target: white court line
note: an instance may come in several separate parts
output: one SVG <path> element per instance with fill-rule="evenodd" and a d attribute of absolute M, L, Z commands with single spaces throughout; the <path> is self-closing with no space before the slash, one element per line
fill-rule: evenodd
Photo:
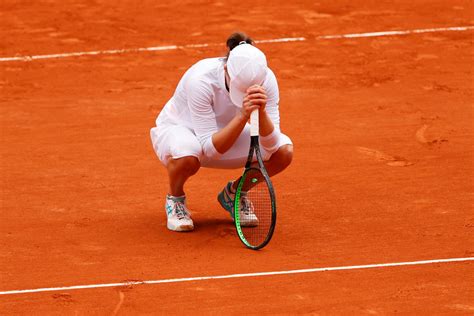
<path fill-rule="evenodd" d="M 54 59 L 83 56 L 106 55 L 142 52 L 165 51 L 192 48 L 202 48 L 212 46 L 218 46 L 222 44 L 211 43 L 211 44 L 203 43 L 205 44 L 190 44 L 181 46 L 177 45 L 160 46 L 140 48 L 122 49 L 105 50 L 81 52 L 64 53 L 40 55 L 5 57 L 0 57 L 0 62 L 23 61 L 29 61 L 45 59 Z M 314 39 L 319 40 L 351 38 L 377 37 L 428 33 L 439 32 L 458 31 L 456 32 L 473 30 L 474 26 L 459 26 L 457 27 L 431 28 L 423 29 L 406 30 L 396 31 L 391 31 L 360 33 L 336 35 L 326 35 L 318 36 Z M 255 42 L 257 43 L 281 43 L 288 42 L 307 41 L 308 39 L 304 37 L 296 37 L 292 38 L 284 38 L 261 40 Z"/>
<path fill-rule="evenodd" d="M 142 52 L 165 51 L 182 49 L 193 48 L 202 48 L 212 46 L 217 46 L 222 44 L 208 44 L 191 44 L 179 46 L 177 45 L 160 46 L 140 48 L 122 49 L 107 50 L 93 51 L 81 52 L 63 53 L 42 55 L 22 56 L 8 57 L 4 57 L 0 58 L 0 62 L 15 61 L 30 61 L 44 59 L 53 59 L 84 56 L 103 55 L 119 54 L 130 53 Z M 284 38 L 264 40 L 256 41 L 258 43 L 273 43 L 286 42 L 303 41 L 307 40 L 303 37 L 299 37 L 295 38 Z"/>
<path fill-rule="evenodd" d="M 359 33 L 339 35 L 332 35 L 318 36 L 317 39 L 329 39 L 352 38 L 377 37 L 385 36 L 406 35 L 412 34 L 429 33 L 438 32 L 461 31 L 474 30 L 474 26 L 462 26 L 460 27 L 433 28 L 423 29 L 406 30 L 396 31 L 375 32 L 363 33 Z"/>
<path fill-rule="evenodd" d="M 474 261 L 474 257 L 465 257 L 461 258 L 439 259 L 418 261 L 404 262 L 373 264 L 347 266 L 325 267 L 308 269 L 290 270 L 283 271 L 261 272 L 223 275 L 182 278 L 141 281 L 136 281 L 113 283 L 82 285 L 33 289 L 17 290 L 1 291 L 0 295 L 7 295 L 33 293 L 70 290 L 89 289 L 128 286 L 132 285 L 153 284 L 174 283 L 222 279 L 239 278 L 294 274 L 309 273 L 331 271 L 351 270 L 362 269 L 371 269 L 389 267 L 420 265 L 442 263 L 459 262 Z"/>

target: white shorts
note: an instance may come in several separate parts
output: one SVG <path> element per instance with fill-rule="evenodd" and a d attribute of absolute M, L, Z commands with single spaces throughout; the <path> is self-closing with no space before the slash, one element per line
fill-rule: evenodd
<path fill-rule="evenodd" d="M 248 158 L 250 143 L 250 126 L 248 123 L 232 147 L 217 159 L 212 160 L 203 155 L 202 147 L 199 141 L 193 131 L 184 126 L 174 125 L 155 127 L 150 130 L 151 138 L 154 150 L 161 162 L 166 166 L 170 157 L 176 159 L 189 156 L 195 156 L 200 162 L 202 167 L 225 169 L 230 169 L 243 168 Z M 292 145 L 291 139 L 286 135 L 281 133 L 278 142 L 278 148 L 284 145 Z M 265 150 L 261 147 L 262 160 L 267 161 L 273 153 Z"/>

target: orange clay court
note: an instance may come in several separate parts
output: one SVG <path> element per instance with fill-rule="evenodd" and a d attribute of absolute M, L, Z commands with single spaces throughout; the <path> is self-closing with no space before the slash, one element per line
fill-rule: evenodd
<path fill-rule="evenodd" d="M 173 1 L 10 1 L 0 3 L 1 206 L 0 215 L 0 315 L 98 315 L 185 314 L 438 315 L 472 315 L 474 311 L 474 175 L 473 58 L 474 10 L 472 0 L 438 1 Z M 244 248 L 227 213 L 220 208 L 215 196 L 228 180 L 239 176 L 243 170 L 201 169 L 186 187 L 196 229 L 191 233 L 168 232 L 163 205 L 168 183 L 166 175 L 151 146 L 148 132 L 185 70 L 199 59 L 225 55 L 225 39 L 236 30 L 244 31 L 258 41 L 278 79 L 280 87 L 282 130 L 294 140 L 295 156 L 290 168 L 273 179 L 278 202 L 276 231 L 270 244 L 259 252 Z"/>

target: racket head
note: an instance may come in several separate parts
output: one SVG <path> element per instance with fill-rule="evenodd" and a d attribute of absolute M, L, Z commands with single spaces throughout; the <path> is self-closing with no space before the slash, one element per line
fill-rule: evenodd
<path fill-rule="evenodd" d="M 263 248 L 271 240 L 274 230 L 276 222 L 276 205 L 274 189 L 269 177 L 263 169 L 251 167 L 246 169 L 240 180 L 236 191 L 234 203 L 234 216 L 236 229 L 239 237 L 243 244 L 250 249 L 257 250 Z"/>

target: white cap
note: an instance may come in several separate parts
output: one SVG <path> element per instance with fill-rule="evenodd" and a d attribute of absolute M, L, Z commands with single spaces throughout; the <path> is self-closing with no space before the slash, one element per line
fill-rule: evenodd
<path fill-rule="evenodd" d="M 267 71 L 267 62 L 264 53 L 254 46 L 245 42 L 241 42 L 238 46 L 231 50 L 227 62 L 227 69 L 230 79 L 230 98 L 234 105 L 241 107 L 248 88 L 253 85 L 262 85 L 266 77 Z"/>

